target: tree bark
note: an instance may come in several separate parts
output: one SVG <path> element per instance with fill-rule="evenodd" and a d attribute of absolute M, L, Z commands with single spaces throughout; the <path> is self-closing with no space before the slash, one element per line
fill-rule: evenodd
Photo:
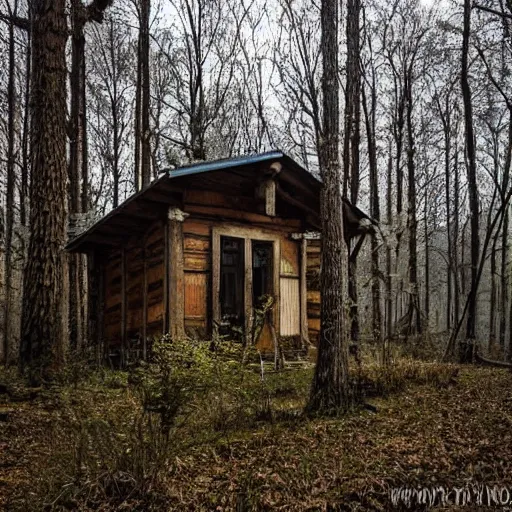
<path fill-rule="evenodd" d="M 84 28 L 86 21 L 86 12 L 80 0 L 71 0 L 71 14 L 72 34 L 71 41 L 70 106 L 69 135 L 70 142 L 69 159 L 69 212 L 71 216 L 87 212 L 87 164 L 85 94 L 85 41 Z M 75 350 L 81 349 L 86 337 L 85 326 L 86 315 L 84 315 L 86 292 L 84 284 L 86 269 L 84 263 L 83 256 L 79 254 L 68 254 L 69 268 L 69 327 L 70 347 Z"/>
<path fill-rule="evenodd" d="M 150 38 L 149 29 L 151 0 L 138 0 L 137 5 L 139 24 L 137 68 L 136 101 L 135 112 L 135 190 L 145 189 L 149 184 L 151 180 L 151 160 L 150 137 L 149 115 L 150 101 L 150 85 L 149 62 Z"/>
<path fill-rule="evenodd" d="M 453 257 L 454 301 L 453 325 L 455 326 L 459 323 L 460 305 L 460 296 L 461 292 L 460 279 L 459 252 L 458 253 L 459 241 L 459 228 L 460 224 L 459 219 L 459 202 L 460 184 L 458 160 L 458 149 L 456 146 L 455 151 L 454 174 L 454 212 L 453 235 Z"/>
<path fill-rule="evenodd" d="M 377 159 L 376 134 L 376 91 L 375 76 L 373 75 L 371 90 L 371 106 L 369 110 L 364 86 L 362 89 L 362 98 L 366 129 L 369 160 L 370 184 L 370 216 L 379 223 L 380 221 L 379 181 Z M 373 339 L 381 344 L 383 340 L 381 302 L 380 274 L 379 264 L 378 241 L 374 233 L 371 240 L 371 256 L 372 284 L 371 288 L 372 298 L 372 333 Z M 386 355 L 384 350 L 383 360 L 386 360 Z"/>
<path fill-rule="evenodd" d="M 346 293 L 346 268 L 347 256 L 343 230 L 341 184 L 338 152 L 339 148 L 338 36 L 337 38 L 338 4 L 337 0 L 323 0 L 321 7 L 321 50 L 323 58 L 323 74 L 322 78 L 323 100 L 323 136 L 319 157 L 320 167 L 323 183 L 321 194 L 322 249 L 321 266 L 321 296 L 322 300 L 321 323 L 318 350 L 317 363 L 307 410 L 311 412 L 337 412 L 347 409 L 350 404 L 350 393 L 348 375 L 348 356 L 344 305 Z"/>
<path fill-rule="evenodd" d="M 392 276 L 392 251 L 389 242 L 386 246 L 386 336 L 389 341 L 393 334 L 393 302 L 392 289 L 393 285 Z M 391 226 L 393 221 L 392 210 L 392 192 L 393 188 L 392 179 L 392 163 L 391 140 L 389 141 L 389 149 L 387 171 L 386 202 L 386 219 L 389 226 Z"/>
<path fill-rule="evenodd" d="M 63 250 L 67 232 L 67 214 L 66 109 L 66 63 L 65 54 L 67 37 L 66 0 L 34 0 L 33 5 L 32 51 L 31 146 L 31 199 L 29 255 L 25 271 L 22 321 L 21 358 L 22 368 L 29 367 L 32 381 L 37 382 L 51 378 L 60 370 L 64 362 L 67 344 L 66 295 L 67 267 Z"/>
<path fill-rule="evenodd" d="M 13 356 L 11 347 L 12 333 L 11 325 L 12 321 L 11 315 L 12 303 L 12 284 L 13 270 L 12 266 L 13 244 L 14 208 L 15 166 L 15 157 L 14 150 L 15 136 L 16 95 L 15 86 L 16 58 L 15 53 L 14 22 L 9 22 L 8 35 L 9 46 L 8 71 L 7 102 L 8 109 L 7 124 L 7 170 L 5 240 L 5 303 L 3 333 L 3 353 L 5 365 L 9 365 L 13 360 Z"/>
<path fill-rule="evenodd" d="M 471 234 L 471 284 L 468 307 L 465 342 L 460 345 L 460 363 L 472 362 L 474 342 L 476 338 L 477 288 L 478 265 L 480 251 L 479 228 L 479 204 L 476 171 L 476 160 L 471 91 L 468 78 L 468 65 L 469 43 L 471 24 L 471 0 L 464 0 L 462 58 L 461 83 L 464 107 L 466 148 L 468 164 L 467 171 Z"/>
<path fill-rule="evenodd" d="M 346 81 L 344 127 L 345 125 L 343 158 L 344 178 L 344 188 L 345 190 L 350 182 L 350 200 L 353 205 L 357 205 L 360 179 L 359 161 L 360 131 L 360 93 L 361 89 L 360 56 L 360 0 L 347 0 L 347 26 L 346 30 L 347 42 Z M 348 290 L 350 305 L 350 340 L 356 343 L 359 339 L 359 325 L 357 279 L 357 258 L 348 256 Z M 344 190 L 344 195 L 348 196 L 348 191 Z"/>
<path fill-rule="evenodd" d="M 509 281 L 507 278 L 509 223 L 509 208 L 507 204 L 505 208 L 503 225 L 501 241 L 502 245 L 501 260 L 501 266 L 499 308 L 499 344 L 503 351 L 505 348 L 506 324 L 507 313 L 506 308 L 508 297 L 508 292 L 507 285 Z M 512 110 L 509 109 L 509 120 L 508 139 L 502 184 L 502 190 L 507 192 L 510 182 L 510 173 L 512 162 Z M 512 352 L 509 346 L 509 354 Z M 512 326 L 510 323 L 509 328 Z"/>
<path fill-rule="evenodd" d="M 412 63 L 411 61 L 405 75 L 405 81 L 404 92 L 406 99 L 407 155 L 408 185 L 408 216 L 409 238 L 409 283 L 411 290 L 408 307 L 409 325 L 409 331 L 420 335 L 422 331 L 422 321 L 419 303 L 418 282 L 417 243 L 416 181 L 415 156 L 415 145 L 412 121 L 412 112 L 413 108 L 412 97 L 412 84 L 413 76 Z"/>
<path fill-rule="evenodd" d="M 151 181 L 151 159 L 150 136 L 149 112 L 150 108 L 150 76 L 149 69 L 150 47 L 150 35 L 149 31 L 150 25 L 150 12 L 151 4 L 150 0 L 141 0 L 141 53 L 142 93 L 141 116 L 141 155 L 142 177 L 142 188 L 146 188 Z"/>
<path fill-rule="evenodd" d="M 451 183 L 450 179 L 451 169 L 450 165 L 451 147 L 451 124 L 450 101 L 450 96 L 448 92 L 445 98 L 444 111 L 440 101 L 437 99 L 438 108 L 440 117 L 443 127 L 444 148 L 445 186 L 446 221 L 447 243 L 447 276 L 446 323 L 446 330 L 450 331 L 452 324 L 452 307 L 453 281 L 452 276 L 454 269 L 453 260 L 451 214 L 450 204 L 451 196 Z"/>

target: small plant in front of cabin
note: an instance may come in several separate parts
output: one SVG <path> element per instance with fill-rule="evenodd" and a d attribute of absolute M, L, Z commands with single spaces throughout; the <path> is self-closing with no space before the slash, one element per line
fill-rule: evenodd
<path fill-rule="evenodd" d="M 140 394 L 144 412 L 158 414 L 161 432 L 167 441 L 171 431 L 175 424 L 177 416 L 192 400 L 195 395 L 207 389 L 212 377 L 213 365 L 209 344 L 191 339 L 171 339 L 168 335 L 164 335 L 161 339 L 153 344 L 152 352 L 149 363 L 142 363 L 134 372 L 130 379 Z"/>

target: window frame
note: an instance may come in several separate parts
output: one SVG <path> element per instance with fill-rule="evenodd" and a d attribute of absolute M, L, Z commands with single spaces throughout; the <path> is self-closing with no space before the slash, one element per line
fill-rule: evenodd
<path fill-rule="evenodd" d="M 280 324 L 280 286 L 281 236 L 277 234 L 266 232 L 256 228 L 233 226 L 214 226 L 212 231 L 212 322 L 221 322 L 220 291 L 221 243 L 221 237 L 243 238 L 244 242 L 244 300 L 245 332 L 250 332 L 252 325 L 253 294 L 252 279 L 252 240 L 272 243 L 273 249 L 273 273 L 272 280 L 275 303 L 272 313 L 272 322 L 278 331 Z"/>

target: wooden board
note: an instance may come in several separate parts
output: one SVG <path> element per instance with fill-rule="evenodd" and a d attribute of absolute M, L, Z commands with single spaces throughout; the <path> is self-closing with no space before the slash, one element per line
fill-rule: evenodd
<path fill-rule="evenodd" d="M 185 236 L 190 235 L 197 235 L 201 236 L 210 237 L 211 231 L 211 226 L 212 222 L 201 220 L 195 220 L 197 219 L 192 220 L 189 218 L 184 221 L 183 226 L 183 232 Z"/>
<path fill-rule="evenodd" d="M 185 334 L 185 311 L 184 288 L 185 284 L 184 273 L 184 239 L 183 226 L 185 214 L 181 211 L 175 208 L 169 208 L 167 223 L 169 247 L 169 273 L 168 277 L 169 303 L 169 317 L 170 327 L 169 332 L 172 338 L 182 338 Z"/>
<path fill-rule="evenodd" d="M 164 226 L 162 222 L 157 222 L 149 229 L 145 245 L 146 285 L 145 296 L 146 308 L 146 331 L 147 336 L 159 334 L 163 333 L 165 299 L 164 294 L 165 262 L 164 264 L 165 244 Z"/>
<path fill-rule="evenodd" d="M 185 326 L 200 326 L 206 328 L 207 322 L 207 307 L 208 285 L 208 274 L 204 273 L 193 273 L 185 272 Z"/>
<path fill-rule="evenodd" d="M 281 336 L 289 336 L 300 335 L 301 331 L 300 314 L 300 279 L 293 277 L 281 277 L 280 282 L 281 291 L 280 296 L 280 329 L 279 331 Z"/>
<path fill-rule="evenodd" d="M 121 341 L 122 299 L 121 251 L 119 250 L 109 252 L 106 256 L 104 266 L 104 294 L 105 300 L 104 304 L 103 325 L 104 334 L 107 346 L 111 344 L 120 345 Z"/>
<path fill-rule="evenodd" d="M 133 338 L 141 334 L 143 319 L 143 303 L 144 281 L 144 252 L 142 247 L 128 249 L 126 252 L 126 275 L 127 281 L 126 285 L 127 301 L 127 335 L 129 339 Z"/>
<path fill-rule="evenodd" d="M 223 194 L 223 193 L 210 190 L 190 189 L 186 191 L 184 199 L 185 204 L 194 205 L 220 207 L 246 211 L 256 211 L 259 202 L 252 196 L 232 195 Z"/>
<path fill-rule="evenodd" d="M 284 219 L 276 217 L 270 217 L 265 215 L 244 211 L 240 209 L 189 204 L 185 204 L 185 211 L 192 214 L 197 214 L 227 220 L 235 220 L 264 225 L 272 225 L 282 227 L 286 226 L 298 230 L 301 225 L 301 221 L 294 219 Z"/>
<path fill-rule="evenodd" d="M 186 231 L 189 227 L 186 220 L 183 226 L 184 232 L 183 238 L 184 258 L 184 302 L 185 328 L 201 328 L 201 333 L 206 331 L 208 324 L 208 306 L 209 286 L 211 267 L 211 247 L 210 228 L 205 229 L 196 229 L 195 232 Z"/>
<path fill-rule="evenodd" d="M 274 348 L 273 338 L 270 327 L 267 321 L 266 321 L 263 326 L 260 334 L 256 343 L 256 347 L 260 352 L 265 353 L 273 352 Z"/>
<path fill-rule="evenodd" d="M 306 257 L 307 255 L 306 268 L 307 296 L 307 321 L 308 325 L 309 341 L 317 346 L 320 329 L 321 299 L 320 292 L 320 282 L 321 244 L 320 240 L 307 240 Z"/>
<path fill-rule="evenodd" d="M 299 243 L 294 240 L 290 240 L 285 238 L 281 242 L 281 275 L 299 276 Z"/>

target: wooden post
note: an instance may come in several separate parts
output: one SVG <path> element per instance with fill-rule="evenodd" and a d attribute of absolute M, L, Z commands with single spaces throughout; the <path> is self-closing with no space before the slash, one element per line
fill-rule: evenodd
<path fill-rule="evenodd" d="M 252 333 L 253 317 L 252 291 L 253 287 L 252 278 L 252 240 L 246 237 L 245 241 L 244 254 L 245 272 L 244 295 L 245 328 L 246 343 L 248 344 L 252 341 L 250 338 Z"/>
<path fill-rule="evenodd" d="M 148 286 L 147 279 L 147 267 L 146 244 L 146 240 L 145 238 L 142 249 L 143 261 L 143 300 L 142 333 L 143 355 L 143 360 L 146 360 L 147 354 L 147 313 L 148 301 L 147 290 Z"/>
<path fill-rule="evenodd" d="M 164 290 L 164 304 L 163 327 L 163 334 L 168 333 L 170 329 L 169 306 L 169 280 L 168 278 L 170 270 L 170 258 L 169 235 L 169 230 L 164 224 L 164 278 L 163 282 Z"/>
<path fill-rule="evenodd" d="M 264 182 L 265 190 L 265 214 L 272 217 L 276 216 L 276 183 L 274 179 L 270 179 Z"/>
<path fill-rule="evenodd" d="M 211 257 L 212 279 L 212 334 L 214 331 L 216 323 L 220 322 L 220 286 L 220 235 L 217 234 L 215 229 L 213 228 L 211 244 Z"/>
<path fill-rule="evenodd" d="M 302 348 L 307 350 L 310 344 L 308 329 L 307 304 L 307 239 L 303 236 L 301 240 L 300 265 L 300 309 L 301 331 L 301 340 Z"/>
<path fill-rule="evenodd" d="M 127 297 L 126 288 L 126 252 L 124 246 L 121 251 L 121 367 L 125 367 L 126 363 L 127 355 L 126 323 L 127 317 L 127 306 L 126 302 Z"/>
<path fill-rule="evenodd" d="M 185 310 L 184 305 L 184 265 L 183 242 L 183 222 L 188 216 L 188 214 L 175 207 L 171 207 L 168 211 L 168 232 L 169 254 L 168 292 L 169 300 L 169 332 L 172 338 L 179 338 L 185 336 L 184 321 Z"/>
<path fill-rule="evenodd" d="M 276 215 L 276 190 L 277 188 L 275 180 L 273 178 L 269 178 L 262 182 L 258 187 L 256 191 L 256 196 L 264 201 L 264 209 L 265 215 L 273 217 L 277 216 Z"/>

